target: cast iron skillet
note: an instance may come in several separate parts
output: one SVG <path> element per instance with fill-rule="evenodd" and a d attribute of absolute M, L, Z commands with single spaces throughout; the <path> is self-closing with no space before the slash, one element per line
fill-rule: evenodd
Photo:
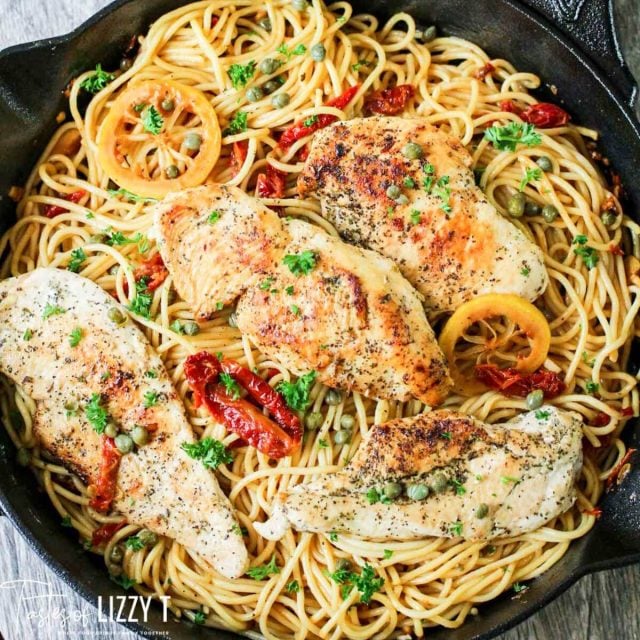
<path fill-rule="evenodd" d="M 576 121 L 602 131 L 602 148 L 620 174 L 628 192 L 627 211 L 637 216 L 640 209 L 640 183 L 636 178 L 635 164 L 640 156 L 640 128 L 631 111 L 637 88 L 621 58 L 615 37 L 610 0 L 527 0 L 528 7 L 514 0 L 414 0 L 355 0 L 356 9 L 374 13 L 381 18 L 405 9 L 424 25 L 436 23 L 442 33 L 465 37 L 486 49 L 490 55 L 510 59 L 519 69 L 537 72 L 548 85 L 558 88 L 555 98 L 544 88 L 540 94 L 565 104 Z M 14 47 L 0 55 L 0 228 L 9 227 L 15 214 L 14 205 L 6 195 L 11 184 L 22 184 L 36 158 L 54 130 L 56 113 L 65 108 L 62 92 L 70 78 L 100 62 L 113 69 L 131 35 L 144 32 L 153 19 L 182 4 L 181 0 L 118 0 L 67 36 Z M 430 640 L 467 640 L 493 637 L 530 616 L 588 572 L 640 562 L 640 504 L 634 500 L 640 493 L 640 465 L 636 464 L 620 488 L 606 495 L 602 503 L 603 515 L 589 535 L 574 543 L 561 562 L 531 583 L 529 591 L 518 597 L 506 596 L 480 607 L 480 615 L 456 630 L 429 630 Z M 15 452 L 4 430 L 0 428 L 0 506 L 38 554 L 66 582 L 92 604 L 98 597 L 123 593 L 109 579 L 100 559 L 85 555 L 73 534 L 64 529 L 45 495 L 38 490 L 31 474 L 15 464 Z M 171 620 L 163 623 L 159 607 L 143 627 L 131 623 L 130 628 L 140 633 L 166 631 L 176 640 L 191 638 L 230 640 L 239 636 Z M 640 424 L 636 423 L 625 432 L 628 446 L 639 446 Z"/>

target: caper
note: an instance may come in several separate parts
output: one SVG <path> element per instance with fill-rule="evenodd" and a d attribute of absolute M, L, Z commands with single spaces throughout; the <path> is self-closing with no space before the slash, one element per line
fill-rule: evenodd
<path fill-rule="evenodd" d="M 110 560 L 112 563 L 119 564 L 122 562 L 124 555 L 123 548 L 119 545 L 114 545 L 111 550 L 110 555 Z"/>
<path fill-rule="evenodd" d="M 552 170 L 552 162 L 550 158 L 546 156 L 540 156 L 536 161 L 536 163 L 540 169 L 545 172 Z"/>
<path fill-rule="evenodd" d="M 477 508 L 475 514 L 477 518 L 481 519 L 485 518 L 488 514 L 489 509 L 487 504 L 483 503 L 481 503 Z"/>
<path fill-rule="evenodd" d="M 351 567 L 351 563 L 348 559 L 344 558 L 341 558 L 337 560 L 336 565 L 336 569 L 339 570 L 349 570 Z"/>
<path fill-rule="evenodd" d="M 310 430 L 314 430 L 318 428 L 323 424 L 324 420 L 323 414 L 318 412 L 312 412 L 306 416 L 305 420 L 305 424 L 306 428 Z"/>
<path fill-rule="evenodd" d="M 114 439 L 116 447 L 122 454 L 126 454 L 132 451 L 134 444 L 133 440 L 128 434 L 120 433 Z"/>
<path fill-rule="evenodd" d="M 280 64 L 277 60 L 270 58 L 266 58 L 260 63 L 259 68 L 260 72 L 266 75 L 269 75 L 275 72 L 279 68 Z"/>
<path fill-rule="evenodd" d="M 183 143 L 186 149 L 193 151 L 196 151 L 200 149 L 202 143 L 202 139 L 201 135 L 195 132 L 188 132 L 185 137 Z"/>
<path fill-rule="evenodd" d="M 102 233 L 98 233 L 91 236 L 90 235 L 89 242 L 92 243 L 102 243 L 108 238 L 107 234 Z"/>
<path fill-rule="evenodd" d="M 548 204 L 550 205 L 545 205 L 542 209 L 542 215 L 545 221 L 549 223 L 553 222 L 557 218 L 559 214 L 558 209 L 554 205 Z"/>
<path fill-rule="evenodd" d="M 540 388 L 529 393 L 526 397 L 526 405 L 529 410 L 533 410 L 537 409 L 541 407 L 544 401 L 544 392 Z"/>
<path fill-rule="evenodd" d="M 343 414 L 341 417 L 340 422 L 340 426 L 345 429 L 353 429 L 353 428 L 355 424 L 355 420 L 353 416 L 349 414 Z"/>
<path fill-rule="evenodd" d="M 260 100 L 264 97 L 264 92 L 260 87 L 254 86 L 256 87 L 250 87 L 246 92 L 246 97 L 249 102 L 256 102 Z"/>
<path fill-rule="evenodd" d="M 111 438 L 115 438 L 118 434 L 118 431 L 117 426 L 112 423 L 108 423 L 110 424 L 107 424 L 104 431 L 105 435 Z"/>
<path fill-rule="evenodd" d="M 390 499 L 394 499 L 400 496 L 403 488 L 401 484 L 396 482 L 389 482 L 384 485 L 383 489 L 383 493 L 386 497 Z"/>
<path fill-rule="evenodd" d="M 409 200 L 409 198 L 404 194 L 400 194 L 395 200 L 396 203 L 400 205 L 404 205 L 408 204 Z"/>
<path fill-rule="evenodd" d="M 30 456 L 29 452 L 26 448 L 20 447 L 17 452 L 17 463 L 21 466 L 25 467 L 29 465 L 30 460 Z"/>
<path fill-rule="evenodd" d="M 110 320 L 116 324 L 121 325 L 126 321 L 126 316 L 121 310 L 116 307 L 111 307 L 108 312 L 108 316 L 109 320 Z"/>
<path fill-rule="evenodd" d="M 434 40 L 437 36 L 437 29 L 433 24 L 422 31 L 416 32 L 416 36 L 420 41 L 424 43 L 428 43 Z"/>
<path fill-rule="evenodd" d="M 229 326 L 233 328 L 237 328 L 238 327 L 237 322 L 237 315 L 235 311 L 234 311 L 232 312 L 231 312 L 228 318 L 228 322 Z"/>
<path fill-rule="evenodd" d="M 271 94 L 276 91 L 278 90 L 281 85 L 281 83 L 276 80 L 270 80 L 263 85 L 263 88 L 266 94 Z"/>
<path fill-rule="evenodd" d="M 273 107 L 278 108 L 283 108 L 287 106 L 290 101 L 290 96 L 286 93 L 279 93 L 272 96 L 271 101 Z"/>
<path fill-rule="evenodd" d="M 259 26 L 263 29 L 268 32 L 271 32 L 272 28 L 272 24 L 270 19 L 268 18 L 262 18 L 258 23 Z"/>
<path fill-rule="evenodd" d="M 317 43 L 311 47 L 310 53 L 313 60 L 317 62 L 323 61 L 326 55 L 326 51 L 325 46 L 321 43 Z"/>
<path fill-rule="evenodd" d="M 292 4 L 293 8 L 297 11 L 302 11 L 306 10 L 307 6 L 307 1 L 305 0 L 292 0 Z"/>
<path fill-rule="evenodd" d="M 183 329 L 185 334 L 190 336 L 194 336 L 198 334 L 200 330 L 199 326 L 196 322 L 192 321 L 184 322 Z"/>
<path fill-rule="evenodd" d="M 602 212 L 600 217 L 603 224 L 608 227 L 616 223 L 617 217 L 616 212 L 612 210 L 608 210 L 603 212 Z"/>
<path fill-rule="evenodd" d="M 429 492 L 429 487 L 425 484 L 419 483 L 415 483 L 407 486 L 406 490 L 406 494 L 409 499 L 418 501 L 424 499 L 428 496 Z"/>
<path fill-rule="evenodd" d="M 177 178 L 179 174 L 179 169 L 176 165 L 172 164 L 167 167 L 165 171 L 167 178 L 172 179 Z"/>
<path fill-rule="evenodd" d="M 130 435 L 133 441 L 136 445 L 141 446 L 147 443 L 149 439 L 149 434 L 147 430 L 144 426 L 136 424 L 131 431 Z"/>
<path fill-rule="evenodd" d="M 342 401 L 342 395 L 340 391 L 333 389 L 329 389 L 323 401 L 328 405 L 333 406 L 339 405 Z"/>
<path fill-rule="evenodd" d="M 175 106 L 175 103 L 173 99 L 166 97 L 161 103 L 161 107 L 165 112 L 169 112 L 174 110 Z"/>
<path fill-rule="evenodd" d="M 535 216 L 540 215 L 541 211 L 541 206 L 535 202 L 527 199 L 525 206 L 524 212 L 526 216 Z"/>
<path fill-rule="evenodd" d="M 133 62 L 131 58 L 125 57 L 120 60 L 120 62 L 119 66 L 121 71 L 124 72 L 128 71 L 133 66 Z"/>
<path fill-rule="evenodd" d="M 441 473 L 437 473 L 433 478 L 431 485 L 431 489 L 436 493 L 441 493 L 445 491 L 448 487 L 448 483 L 447 479 L 445 475 Z"/>
<path fill-rule="evenodd" d="M 387 187 L 386 194 L 390 199 L 395 200 L 401 195 L 401 188 L 396 185 L 392 184 L 388 188 Z"/>
<path fill-rule="evenodd" d="M 524 193 L 518 192 L 511 196 L 507 204 L 507 209 L 509 214 L 513 217 L 521 217 L 524 213 L 526 199 Z"/>
<path fill-rule="evenodd" d="M 147 529 L 142 529 L 137 535 L 140 541 L 146 546 L 152 546 L 156 544 L 158 539 L 157 535 L 153 532 Z"/>
<path fill-rule="evenodd" d="M 351 432 L 348 430 L 338 430 L 334 436 L 334 442 L 337 444 L 345 444 L 349 442 L 351 438 Z"/>
<path fill-rule="evenodd" d="M 403 156 L 410 160 L 420 159 L 423 155 L 423 151 L 422 147 L 418 144 L 413 142 L 409 142 L 403 146 L 401 152 Z"/>

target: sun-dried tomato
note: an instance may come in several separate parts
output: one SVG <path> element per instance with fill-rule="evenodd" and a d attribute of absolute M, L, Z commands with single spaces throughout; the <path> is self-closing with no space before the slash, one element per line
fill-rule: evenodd
<path fill-rule="evenodd" d="M 62 206 L 56 205 L 46 205 L 42 213 L 48 218 L 53 218 L 69 211 L 68 209 Z M 80 189 L 64 197 L 64 199 L 72 203 L 77 203 L 88 193 L 84 190 Z"/>
<path fill-rule="evenodd" d="M 526 108 L 520 114 L 521 119 L 526 122 L 534 125 L 539 128 L 551 128 L 561 126 L 567 124 L 570 119 L 569 114 L 563 109 L 551 103 L 537 103 Z"/>
<path fill-rule="evenodd" d="M 475 366 L 475 377 L 488 387 L 495 389 L 508 396 L 526 397 L 531 392 L 535 390 L 543 390 L 545 399 L 550 399 L 559 396 L 565 389 L 565 382 L 554 372 L 541 368 L 532 373 L 520 373 L 515 368 L 499 369 L 496 365 L 488 364 Z"/>
<path fill-rule="evenodd" d="M 394 115 L 399 113 L 404 110 L 408 101 L 415 93 L 415 88 L 413 85 L 405 84 L 374 92 L 365 99 L 364 108 L 365 113 L 374 113 L 386 115 Z"/>
<path fill-rule="evenodd" d="M 256 191 L 258 196 L 264 198 L 281 198 L 285 195 L 286 181 L 286 173 L 279 170 L 267 162 L 266 173 L 260 173 L 257 178 Z"/>

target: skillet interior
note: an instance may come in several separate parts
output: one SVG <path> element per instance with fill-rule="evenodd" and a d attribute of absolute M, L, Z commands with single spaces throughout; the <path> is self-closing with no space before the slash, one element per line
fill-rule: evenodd
<path fill-rule="evenodd" d="M 507 58 L 520 68 L 535 71 L 548 83 L 559 88 L 556 99 L 566 104 L 577 122 L 601 130 L 603 148 L 621 175 L 629 193 L 628 212 L 640 212 L 640 185 L 634 179 L 634 160 L 640 157 L 640 128 L 622 100 L 582 54 L 547 25 L 510 0 L 475 0 L 471 17 L 466 0 L 411 0 L 396 2 L 356 0 L 355 9 L 376 13 L 381 19 L 403 9 L 425 24 L 436 23 L 442 32 L 475 41 L 492 55 Z M 55 127 L 55 116 L 65 105 L 61 92 L 73 75 L 102 61 L 108 69 L 117 63 L 118 55 L 133 34 L 143 32 L 154 18 L 183 3 L 179 0 L 119 0 L 69 37 L 16 47 L 0 56 L 0 148 L 5 161 L 0 167 L 0 194 L 6 194 L 10 185 L 21 184 Z M 481 615 L 456 630 L 439 630 L 428 633 L 431 639 L 467 640 L 492 637 L 527 617 L 589 571 L 640 561 L 640 505 L 632 501 L 632 494 L 640 494 L 640 469 L 634 468 L 621 489 L 606 496 L 602 503 L 603 515 L 593 531 L 572 545 L 562 561 L 532 583 L 527 593 L 517 598 L 504 597 L 481 607 Z M 93 604 L 99 596 L 117 595 L 123 592 L 110 582 L 100 559 L 86 556 L 71 533 L 60 527 L 59 519 L 43 493 L 35 492 L 32 475 L 16 465 L 13 448 L 4 430 L 0 430 L 0 455 L 5 471 L 0 476 L 0 503 L 10 518 L 39 554 L 66 581 Z M 235 638 L 233 634 L 170 621 L 163 623 L 160 609 L 153 611 L 146 629 L 170 633 L 171 638 Z M 3 231 L 13 221 L 14 204 L 5 196 L 0 199 L 0 227 Z M 628 447 L 640 445 L 640 424 L 628 427 L 626 437 Z M 131 624 L 134 631 L 146 630 Z"/>

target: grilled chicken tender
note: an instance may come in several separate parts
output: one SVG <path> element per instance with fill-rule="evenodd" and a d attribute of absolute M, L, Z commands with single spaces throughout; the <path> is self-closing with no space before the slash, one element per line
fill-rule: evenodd
<path fill-rule="evenodd" d="M 485 540 L 500 536 L 512 536 L 535 530 L 570 507 L 576 498 L 575 486 L 582 460 L 580 416 L 546 406 L 536 412 L 530 412 L 502 425 L 489 425 L 454 411 L 440 410 L 375 426 L 350 463 L 342 470 L 306 484 L 301 484 L 278 496 L 271 519 L 254 527 L 267 539 L 280 539 L 290 526 L 299 531 L 347 533 L 373 540 L 402 540 L 433 536 Z M 428 496 L 421 501 L 407 497 L 406 487 L 419 482 L 431 488 Z M 406 490 L 393 500 L 375 501 L 389 489 L 388 483 L 400 483 Z"/>
<path fill-rule="evenodd" d="M 327 385 L 354 390 L 370 397 L 406 400 L 414 396 L 433 406 L 443 400 L 451 384 L 443 357 L 426 318 L 418 296 L 391 261 L 375 253 L 349 246 L 315 226 L 297 220 L 285 221 L 255 199 L 234 187 L 205 186 L 173 194 L 156 206 L 156 230 L 163 259 L 173 278 L 179 294 L 192 305 L 200 317 L 208 317 L 222 304 L 233 304 L 238 296 L 236 318 L 238 328 L 254 342 L 262 352 L 299 374 L 316 369 L 320 380 Z M 306 254 L 314 261 L 305 272 L 293 273 L 284 258 Z"/>
<path fill-rule="evenodd" d="M 316 133 L 298 185 L 300 196 L 314 195 L 321 200 L 323 216 L 333 224 L 346 241 L 374 250 L 394 260 L 403 274 L 425 297 L 427 306 L 435 310 L 452 311 L 471 298 L 485 293 L 512 293 L 533 301 L 545 290 L 548 280 L 541 250 L 510 222 L 499 214 L 476 185 L 471 167 L 472 159 L 459 140 L 418 119 L 373 117 L 336 123 Z M 422 159 L 409 159 L 402 154 L 403 147 L 409 142 L 419 144 L 423 151 Z M 407 204 L 397 203 L 386 194 L 391 185 L 399 186 Z"/>
<path fill-rule="evenodd" d="M 96 485 L 99 475 L 103 436 L 96 433 L 84 411 L 93 394 L 101 394 L 102 405 L 122 432 L 127 432 L 136 424 L 146 427 L 150 434 L 149 442 L 121 458 L 117 478 L 116 495 L 112 507 L 129 521 L 175 539 L 198 553 L 228 578 L 241 577 L 248 565 L 248 555 L 242 539 L 235 531 L 238 526 L 228 499 L 222 492 L 213 473 L 181 450 L 182 443 L 194 443 L 194 436 L 180 401 L 159 358 L 138 328 L 129 321 L 119 326 L 107 317 L 111 307 L 119 307 L 126 318 L 126 311 L 95 283 L 73 273 L 51 268 L 42 268 L 0 283 L 0 371 L 23 388 L 36 403 L 34 435 L 45 450 L 91 487 Z M 81 338 L 75 347 L 70 344 L 70 333 L 76 328 L 81 329 Z"/>

